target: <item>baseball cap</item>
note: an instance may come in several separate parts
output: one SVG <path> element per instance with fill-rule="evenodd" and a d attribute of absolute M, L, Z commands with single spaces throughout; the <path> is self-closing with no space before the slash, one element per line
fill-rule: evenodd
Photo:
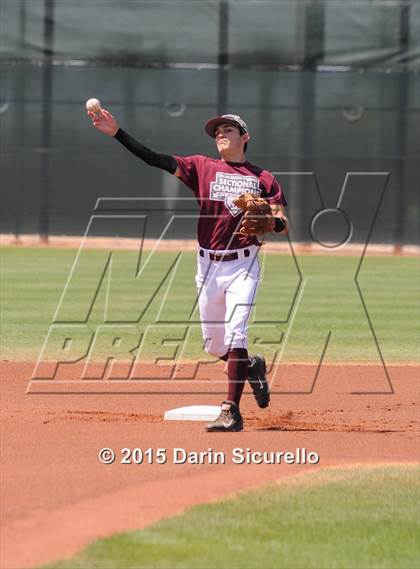
<path fill-rule="evenodd" d="M 232 114 L 224 114 L 226 115 L 221 115 L 208 120 L 205 125 L 204 128 L 206 132 L 210 137 L 215 138 L 215 128 L 221 124 L 230 124 L 239 128 L 242 134 L 248 133 L 248 129 L 247 125 L 240 116 Z"/>

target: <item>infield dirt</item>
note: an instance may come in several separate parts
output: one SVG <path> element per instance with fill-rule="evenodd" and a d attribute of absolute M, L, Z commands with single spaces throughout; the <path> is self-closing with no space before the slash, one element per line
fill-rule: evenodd
<path fill-rule="evenodd" d="M 201 423 L 163 422 L 163 414 L 166 409 L 191 404 L 217 404 L 223 398 L 220 394 L 223 369 L 219 364 L 210 368 L 208 380 L 185 393 L 161 384 L 157 386 L 151 382 L 143 385 L 141 394 L 99 392 L 69 392 L 68 383 L 64 393 L 26 393 L 34 364 L 9 362 L 2 364 L 2 508 L 2 569 L 32 566 L 72 555 L 93 539 L 120 531 L 145 527 L 164 517 L 176 514 L 195 504 L 216 500 L 236 492 L 314 468 L 345 464 L 403 462 L 419 461 L 418 366 L 389 366 L 394 393 L 353 395 L 362 379 L 380 377 L 383 371 L 377 366 L 323 365 L 312 395 L 274 393 L 270 408 L 259 411 L 247 386 L 242 406 L 246 426 L 244 432 L 222 434 L 206 433 Z M 318 465 L 231 464 L 175 464 L 170 460 L 165 464 L 121 464 L 119 450 L 123 448 L 166 448 L 170 454 L 175 446 L 190 451 L 218 450 L 229 456 L 234 446 L 255 451 L 294 451 L 297 447 L 317 452 L 321 458 Z M 297 385 L 307 375 L 308 365 L 282 365 L 282 376 L 295 377 Z M 117 452 L 117 459 L 113 465 L 100 464 L 98 450 L 109 446 Z"/>

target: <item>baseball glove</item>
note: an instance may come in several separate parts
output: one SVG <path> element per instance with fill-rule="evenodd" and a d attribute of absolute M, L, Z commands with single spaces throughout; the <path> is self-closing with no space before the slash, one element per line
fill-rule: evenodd
<path fill-rule="evenodd" d="M 234 204 L 239 207 L 245 212 L 243 216 L 240 229 L 238 233 L 244 235 L 262 235 L 273 230 L 275 225 L 274 217 L 270 206 L 267 201 L 260 197 L 247 193 L 240 196 L 234 200 Z"/>

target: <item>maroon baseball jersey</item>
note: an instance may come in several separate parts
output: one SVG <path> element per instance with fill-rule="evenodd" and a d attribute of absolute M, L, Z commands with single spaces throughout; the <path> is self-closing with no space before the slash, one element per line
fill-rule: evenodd
<path fill-rule="evenodd" d="M 217 250 L 228 250 L 241 248 L 258 243 L 256 236 L 244 236 L 233 234 L 239 230 L 243 212 L 233 203 L 234 199 L 244 193 L 250 193 L 264 198 L 271 204 L 287 205 L 284 195 L 277 181 L 272 174 L 248 162 L 241 163 L 229 162 L 200 155 L 184 157 L 175 156 L 181 175 L 181 181 L 194 192 L 200 207 L 200 217 L 198 223 L 198 241 L 200 246 L 206 249 Z"/>

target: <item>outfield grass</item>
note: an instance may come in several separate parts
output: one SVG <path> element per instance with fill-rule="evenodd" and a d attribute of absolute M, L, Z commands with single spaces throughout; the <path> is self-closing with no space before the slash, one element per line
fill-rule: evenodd
<path fill-rule="evenodd" d="M 276 351 L 284 349 L 283 361 L 318 361 L 328 333 L 332 332 L 325 361 L 379 362 L 378 350 L 354 280 L 359 258 L 351 257 L 302 255 L 298 257 L 299 273 L 292 258 L 285 255 L 267 254 L 264 263 L 264 274 L 250 328 L 250 351 L 258 350 L 269 356 Z M 139 279 L 134 278 L 138 263 L 137 254 L 131 251 L 117 251 L 112 260 L 112 280 L 104 270 L 109 252 L 105 250 L 85 250 L 81 256 L 71 279 L 56 321 L 71 323 L 87 321 L 92 330 L 103 322 L 108 290 L 108 319 L 124 323 L 141 319 L 135 326 L 141 333 L 158 319 L 160 325 L 152 330 L 149 342 L 144 343 L 143 357 L 153 357 L 155 351 L 160 348 L 160 330 L 175 337 L 182 337 L 186 320 L 191 319 L 195 324 L 186 353 L 188 359 L 202 357 L 202 343 L 197 314 L 191 317 L 195 299 L 195 253 L 186 252 L 177 260 L 176 253 L 166 252 L 154 256 Z M 2 336 L 1 359 L 16 360 L 33 359 L 37 357 L 52 321 L 77 253 L 71 249 L 3 247 L 1 251 L 2 304 L 1 315 Z M 387 362 L 418 362 L 420 341 L 419 320 L 419 264 L 416 258 L 394 257 L 366 257 L 357 280 L 382 353 Z M 93 307 L 89 312 L 98 284 L 105 274 Z M 175 278 L 168 271 L 174 263 L 176 268 Z"/>
<path fill-rule="evenodd" d="M 301 475 L 227 501 L 192 508 L 183 515 L 168 519 L 145 530 L 117 535 L 97 541 L 71 560 L 48 565 L 48 569 L 139 569 L 143 568 L 176 569 L 237 569 L 265 568 L 280 569 L 399 569 L 418 568 L 420 563 L 419 535 L 419 467 L 398 465 L 382 467 L 359 467 L 326 469 Z"/>

